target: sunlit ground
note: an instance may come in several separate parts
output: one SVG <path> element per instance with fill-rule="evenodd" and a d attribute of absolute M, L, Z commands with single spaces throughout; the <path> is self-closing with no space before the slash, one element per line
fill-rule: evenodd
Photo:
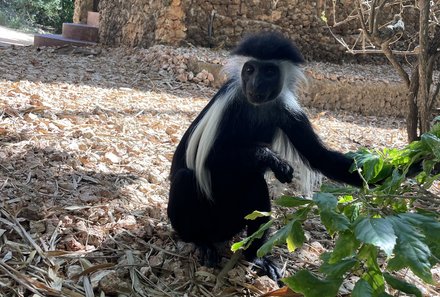
<path fill-rule="evenodd" d="M 33 44 L 33 35 L 24 33 L 2 26 L 0 26 L 0 46 L 19 45 L 27 46 Z"/>
<path fill-rule="evenodd" d="M 214 89 L 191 83 L 181 83 L 150 68 L 144 61 L 145 52 L 131 49 L 92 50 L 76 54 L 47 49 L 20 48 L 0 50 L 0 91 L 0 189 L 1 223 L 9 227 L 0 227 L 3 260 L 0 264 L 0 296 L 14 296 L 14 290 L 22 291 L 25 286 L 35 286 L 48 294 L 61 291 L 67 296 L 78 296 L 91 289 L 97 292 L 126 293 L 135 290 L 147 296 L 181 296 L 188 291 L 195 296 L 213 296 L 212 288 L 215 283 L 215 271 L 200 267 L 191 245 L 180 243 L 173 234 L 165 214 L 169 184 L 167 179 L 172 155 L 184 131 L 214 93 Z M 356 150 L 360 146 L 374 147 L 403 146 L 406 140 L 403 119 L 367 117 L 353 114 L 310 109 L 310 116 L 318 132 L 329 146 L 342 151 Z M 312 237 L 302 250 L 289 254 L 283 249 L 277 249 L 273 256 L 290 272 L 319 263 L 319 255 L 327 248 L 330 239 L 322 235 L 323 231 L 313 224 L 305 227 Z M 242 263 L 229 273 L 231 280 L 222 288 L 227 292 L 255 296 L 268 287 L 249 286 L 255 277 Z M 427 294 L 432 293 L 433 288 L 427 288 Z"/>

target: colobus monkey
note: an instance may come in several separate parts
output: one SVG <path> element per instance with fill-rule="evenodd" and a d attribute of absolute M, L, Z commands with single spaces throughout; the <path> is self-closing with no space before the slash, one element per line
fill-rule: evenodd
<path fill-rule="evenodd" d="M 255 232 L 269 218 L 260 218 L 256 220 L 245 220 L 245 216 L 256 210 L 270 212 L 271 206 L 268 188 L 264 176 L 269 169 L 281 183 L 291 182 L 293 175 L 293 162 L 302 161 L 302 167 L 308 169 L 309 173 L 301 176 L 313 177 L 315 172 L 319 172 L 332 179 L 361 187 L 362 181 L 357 172 L 351 173 L 349 169 L 353 161 L 340 153 L 327 149 L 314 131 L 306 115 L 299 105 L 295 92 L 297 82 L 304 77 L 298 65 L 304 62 L 302 55 L 293 43 L 278 33 L 260 33 L 244 39 L 233 52 L 225 67 L 229 80 L 224 84 L 187 130 L 177 148 L 173 158 L 170 177 L 171 185 L 169 196 L 168 215 L 173 227 L 183 241 L 195 243 L 202 251 L 208 265 L 215 265 L 218 261 L 215 244 L 227 241 L 246 227 L 249 235 Z M 280 277 L 272 263 L 266 259 L 256 259 L 256 252 L 265 240 L 264 238 L 255 241 L 244 253 L 248 260 L 256 260 L 263 270 L 274 279 Z M 312 183 L 311 179 L 305 178 L 304 183 Z"/>

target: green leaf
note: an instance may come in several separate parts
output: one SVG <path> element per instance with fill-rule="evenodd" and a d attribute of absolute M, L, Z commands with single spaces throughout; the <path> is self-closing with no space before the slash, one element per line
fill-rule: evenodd
<path fill-rule="evenodd" d="M 290 251 L 292 251 L 297 247 L 301 246 L 305 240 L 304 232 L 300 223 L 305 220 L 311 208 L 309 207 L 304 207 L 299 209 L 291 215 L 290 220 L 286 225 L 279 230 L 273 235 L 261 246 L 257 252 L 257 256 L 261 257 L 271 251 L 274 245 L 278 245 L 282 244 L 286 242 Z"/>
<path fill-rule="evenodd" d="M 273 220 L 271 220 L 261 226 L 256 232 L 242 240 L 242 241 L 234 243 L 231 247 L 231 251 L 235 252 L 240 249 L 247 249 L 253 241 L 254 239 L 258 239 L 263 237 L 265 231 L 271 227 L 273 223 Z"/>
<path fill-rule="evenodd" d="M 312 200 L 306 199 L 299 197 L 285 196 L 281 196 L 281 197 L 275 200 L 274 203 L 277 205 L 285 207 L 295 207 L 309 204 L 314 202 Z"/>
<path fill-rule="evenodd" d="M 327 193 L 318 192 L 313 195 L 313 200 L 317 205 L 320 211 L 329 210 L 333 210 L 337 207 L 338 201 L 336 197 L 333 194 Z"/>
<path fill-rule="evenodd" d="M 348 218 L 350 222 L 353 222 L 357 220 L 359 216 L 362 209 L 362 203 L 357 202 L 359 203 L 354 203 L 344 206 L 342 210 L 344 215 Z"/>
<path fill-rule="evenodd" d="M 246 216 L 245 217 L 246 220 L 254 220 L 261 217 L 270 217 L 272 213 L 270 212 L 263 212 L 259 211 L 255 211 L 250 214 Z"/>
<path fill-rule="evenodd" d="M 365 243 L 371 244 L 380 248 L 390 257 L 392 253 L 396 242 L 396 236 L 395 236 L 392 224 L 388 221 L 384 219 L 380 218 L 361 218 L 357 223 L 355 227 L 355 234 L 357 239 Z"/>
<path fill-rule="evenodd" d="M 342 231 L 350 229 L 350 223 L 347 217 L 346 217 L 342 214 L 338 213 L 335 211 L 321 211 L 320 215 L 322 222 L 328 231 L 331 235 L 338 231 Z"/>
<path fill-rule="evenodd" d="M 411 158 L 407 155 L 409 154 L 409 149 L 407 148 L 402 150 L 385 148 L 383 150 L 383 154 L 385 155 L 387 160 L 393 165 L 397 167 L 403 165 L 407 164 Z"/>
<path fill-rule="evenodd" d="M 325 11 L 322 11 L 321 16 L 321 20 L 326 23 L 328 22 L 328 20 L 325 14 Z"/>
<path fill-rule="evenodd" d="M 321 257 L 324 261 L 319 270 L 321 272 L 329 276 L 334 278 L 338 278 L 343 277 L 343 275 L 347 272 L 358 262 L 356 258 L 351 258 L 347 259 L 331 264 L 328 262 L 330 259 L 331 255 L 327 253 L 328 254 L 323 254 Z"/>
<path fill-rule="evenodd" d="M 369 283 L 365 280 L 363 279 L 359 279 L 356 283 L 353 289 L 351 297 L 373 297 L 374 290 L 373 289 Z"/>
<path fill-rule="evenodd" d="M 430 258 L 431 254 L 430 250 L 425 241 L 425 236 L 418 231 L 410 224 L 400 217 L 392 216 L 394 217 L 386 217 L 392 223 L 394 231 L 397 237 L 397 243 L 395 249 L 394 248 L 395 257 L 388 262 L 388 269 L 392 270 L 398 270 L 404 267 L 408 267 L 418 276 L 426 282 L 431 283 L 433 282 L 432 276 L 430 271 L 431 267 Z"/>
<path fill-rule="evenodd" d="M 288 236 L 291 232 L 293 224 L 294 224 L 295 220 L 292 220 L 286 225 L 280 229 L 273 235 L 258 249 L 257 253 L 257 257 L 262 257 L 271 251 L 274 245 L 279 245 L 285 243 Z"/>
<path fill-rule="evenodd" d="M 421 230 L 425 238 L 426 243 L 429 247 L 432 254 L 438 259 L 440 259 L 440 223 L 435 218 L 415 213 L 406 213 L 404 214 L 400 214 L 399 217 L 408 223 L 416 227 Z"/>
<path fill-rule="evenodd" d="M 377 258 L 378 252 L 377 248 L 372 245 L 367 244 L 362 246 L 362 247 L 358 254 L 359 259 L 363 259 L 365 260 L 364 264 L 367 271 L 361 277 L 368 282 L 374 291 L 374 295 L 384 292 L 385 286 L 385 282 L 383 277 L 382 272 L 377 262 Z"/>
<path fill-rule="evenodd" d="M 395 277 L 390 274 L 385 272 L 384 277 L 387 283 L 393 288 L 402 292 L 415 295 L 417 297 L 422 297 L 422 294 L 420 290 L 415 286 Z"/>
<path fill-rule="evenodd" d="M 405 178 L 405 175 L 402 173 L 396 168 L 392 173 L 392 175 L 386 179 L 384 183 L 379 187 L 376 189 L 382 191 L 386 193 L 393 193 L 398 189 Z"/>
<path fill-rule="evenodd" d="M 339 288 L 342 283 L 342 278 L 334 278 L 320 279 L 316 277 L 306 270 L 300 270 L 291 277 L 282 279 L 283 282 L 291 289 L 296 292 L 301 293 L 306 297 L 334 297 L 337 295 Z"/>
<path fill-rule="evenodd" d="M 440 159 L 440 138 L 430 133 L 426 133 L 421 136 L 421 141 L 425 144 L 427 144 L 437 159 Z"/>
<path fill-rule="evenodd" d="M 311 209 L 311 207 L 307 206 L 309 207 L 300 208 L 294 213 L 292 215 L 292 220 L 303 221 L 306 219 Z"/>
<path fill-rule="evenodd" d="M 368 159 L 364 163 L 362 169 L 363 167 L 363 175 L 367 181 L 371 181 L 372 179 L 376 177 L 383 167 L 384 163 L 382 159 L 377 155 L 375 155 L 371 154 Z"/>
<path fill-rule="evenodd" d="M 332 234 L 337 231 L 342 231 L 346 230 L 350 228 L 350 223 L 348 219 L 342 214 L 336 212 L 336 208 L 338 203 L 337 198 L 333 194 L 327 193 L 315 193 L 313 197 L 313 201 L 317 204 L 320 214 L 322 222 L 325 226 L 331 235 Z"/>
<path fill-rule="evenodd" d="M 287 245 L 289 252 L 293 252 L 297 247 L 301 247 L 305 241 L 305 236 L 304 231 L 300 222 L 299 221 L 295 221 L 292 226 L 291 230 L 286 240 Z"/>
<path fill-rule="evenodd" d="M 238 241 L 240 242 L 233 243 L 231 247 L 231 251 L 235 252 L 239 250 L 240 249 L 244 248 L 245 241 Z"/>
<path fill-rule="evenodd" d="M 339 233 L 339 236 L 336 242 L 330 258 L 329 263 L 335 263 L 347 257 L 351 257 L 356 251 L 359 247 L 360 243 L 355 236 L 351 231 L 348 230 L 343 232 Z"/>
<path fill-rule="evenodd" d="M 345 196 L 340 196 L 338 202 L 340 204 L 352 202 L 354 200 L 353 195 L 343 195 Z"/>
<path fill-rule="evenodd" d="M 386 163 L 383 157 L 377 153 L 373 153 L 366 149 L 361 149 L 356 152 L 349 155 L 355 160 L 355 164 L 358 168 L 362 168 L 362 174 L 366 181 L 370 183 L 374 183 L 385 178 L 391 174 L 392 168 L 391 164 Z M 356 169 L 352 165 L 352 170 Z"/>

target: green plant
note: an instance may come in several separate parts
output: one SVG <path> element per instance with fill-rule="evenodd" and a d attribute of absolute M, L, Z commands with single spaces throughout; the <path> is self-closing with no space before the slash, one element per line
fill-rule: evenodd
<path fill-rule="evenodd" d="M 54 31 L 59 32 L 61 31 L 63 22 L 71 22 L 73 18 L 74 4 L 74 0 L 33 0 L 29 1 L 25 0 L 18 0 L 14 1 L 2 0 L 0 3 L 0 7 L 8 11 L 9 11 L 8 23 L 14 25 L 14 27 L 31 26 L 41 26 Z"/>
<path fill-rule="evenodd" d="M 321 255 L 322 264 L 318 274 L 303 269 L 282 280 L 289 288 L 308 297 L 336 296 L 346 274 L 354 274 L 360 277 L 353 289 L 352 296 L 392 296 L 387 293 L 388 287 L 417 296 L 422 296 L 421 291 L 415 286 L 391 274 L 404 268 L 408 268 L 426 283 L 432 283 L 433 279 L 430 270 L 435 264 L 440 262 L 440 225 L 438 212 L 412 206 L 414 201 L 440 201 L 438 197 L 428 191 L 434 181 L 439 180 L 440 150 L 440 122 L 428 133 L 423 134 L 420 141 L 413 142 L 403 149 L 385 149 L 381 151 L 372 151 L 363 149 L 351 154 L 354 158 L 353 170 L 359 170 L 365 181 L 364 189 L 341 186 L 325 186 L 309 200 L 299 197 L 282 197 L 274 202 L 287 210 L 282 219 L 282 226 L 258 251 L 258 256 L 262 256 L 269 252 L 274 246 L 286 243 L 290 252 L 304 244 L 305 239 L 302 223 L 314 214 L 319 214 L 321 221 L 330 235 L 336 239 L 333 250 Z M 257 232 L 232 246 L 233 251 L 246 247 L 274 223 L 273 218 Z M 270 214 L 255 211 L 248 219 Z"/>
<path fill-rule="evenodd" d="M 7 24 L 7 18 L 6 14 L 2 11 L 0 11 L 0 25 L 4 26 L 5 25 Z"/>

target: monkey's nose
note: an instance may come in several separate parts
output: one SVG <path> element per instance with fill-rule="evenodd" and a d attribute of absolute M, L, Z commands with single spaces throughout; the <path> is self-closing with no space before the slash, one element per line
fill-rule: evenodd
<path fill-rule="evenodd" d="M 265 102 L 264 97 L 260 92 L 250 91 L 247 94 L 247 98 L 249 102 L 254 103 L 262 103 L 264 100 Z"/>

